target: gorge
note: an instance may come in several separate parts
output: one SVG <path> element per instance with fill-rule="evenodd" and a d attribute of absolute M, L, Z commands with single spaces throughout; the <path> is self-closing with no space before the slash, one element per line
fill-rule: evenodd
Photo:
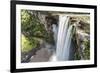
<path fill-rule="evenodd" d="M 90 59 L 90 40 L 90 36 L 89 38 L 90 32 L 89 34 L 90 30 L 89 25 L 91 24 L 89 23 L 90 19 L 88 15 L 87 17 L 87 14 L 78 14 L 77 12 L 77 15 L 73 13 L 69 14 L 68 13 L 52 12 L 33 11 L 26 11 L 26 12 L 22 14 L 28 13 L 26 14 L 29 18 L 26 19 L 30 19 L 26 22 L 24 19 L 22 25 L 22 35 L 26 37 L 23 37 L 27 39 L 24 39 L 24 40 L 28 40 L 29 43 L 27 44 L 27 42 L 27 41 L 25 42 L 24 43 L 22 38 L 23 45 L 22 46 L 23 49 L 22 50 L 21 57 L 22 63 L 27 62 L 39 62 L 56 61 L 62 61 L 79 60 L 85 60 Z M 24 47 L 27 45 L 24 44 L 26 44 L 28 45 L 31 50 L 29 50 L 28 51 L 28 47 Z M 23 50 L 27 49 L 26 51 Z M 23 54 L 24 52 L 25 54 L 25 55 Z M 29 45 L 32 44 L 31 46 Z"/>

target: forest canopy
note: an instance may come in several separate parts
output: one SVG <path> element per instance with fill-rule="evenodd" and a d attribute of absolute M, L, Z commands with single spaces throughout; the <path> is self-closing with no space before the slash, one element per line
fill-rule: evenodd
<path fill-rule="evenodd" d="M 21 10 L 21 26 L 22 40 L 22 46 L 25 46 L 23 47 L 22 48 L 22 53 L 23 51 L 27 52 L 31 50 L 32 48 L 36 48 L 37 46 L 38 43 L 39 45 L 39 40 L 42 39 L 47 42 L 50 43 L 54 42 L 50 39 L 54 39 L 52 37 L 54 36 L 51 35 L 52 33 L 51 34 L 47 33 L 47 32 L 44 26 L 40 21 L 36 13 L 37 13 L 39 12 L 34 13 L 33 11 L 29 10 Z M 27 42 L 27 43 L 24 42 L 28 41 Z"/>

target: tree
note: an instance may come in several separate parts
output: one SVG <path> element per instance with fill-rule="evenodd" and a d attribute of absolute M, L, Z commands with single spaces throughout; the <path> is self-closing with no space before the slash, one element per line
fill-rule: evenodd
<path fill-rule="evenodd" d="M 23 43 L 22 47 L 23 45 L 25 50 L 25 47 L 26 49 L 30 49 L 28 50 L 27 51 L 31 50 L 32 48 L 33 47 L 33 48 L 37 47 L 38 42 L 39 44 L 39 39 L 41 39 L 51 44 L 52 42 L 53 44 L 53 38 L 52 33 L 47 33 L 46 29 L 45 28 L 44 24 L 42 24 L 38 17 L 40 17 L 38 15 L 38 11 L 26 10 L 21 10 L 21 26 L 22 40 L 22 45 Z M 26 41 L 27 45 L 27 47 L 25 44 Z M 30 43 L 32 46 L 29 45 Z"/>

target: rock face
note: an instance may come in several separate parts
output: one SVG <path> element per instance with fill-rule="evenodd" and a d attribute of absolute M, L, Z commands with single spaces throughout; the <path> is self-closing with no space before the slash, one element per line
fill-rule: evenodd
<path fill-rule="evenodd" d="M 30 58 L 30 62 L 46 62 L 51 61 L 51 58 L 55 50 L 55 47 L 51 45 L 46 42 L 44 42 L 44 44 L 45 46 L 41 48 L 41 49 L 37 51 L 35 55 L 34 55 Z"/>
<path fill-rule="evenodd" d="M 45 62 L 49 61 L 50 58 L 52 54 L 52 52 L 46 48 L 42 48 L 36 52 L 36 55 L 32 56 L 30 60 L 30 62 Z"/>
<path fill-rule="evenodd" d="M 88 49 L 88 53 L 87 51 L 88 55 L 90 51 L 90 47 L 87 48 L 87 47 L 84 43 L 88 41 L 89 42 L 90 42 L 90 26 L 89 28 L 90 24 L 81 20 L 79 20 L 76 26 L 77 27 L 76 32 L 77 48 L 77 50 L 79 54 L 80 58 L 80 59 L 85 60 L 85 59 L 89 59 L 90 56 L 85 54 L 84 54 L 86 49 Z M 88 58 L 85 58 L 85 56 L 88 56 Z M 87 44 L 90 45 L 89 43 Z"/>
<path fill-rule="evenodd" d="M 71 18 L 69 19 L 66 18 L 68 17 L 60 15 L 62 16 L 60 20 L 59 18 L 59 22 L 63 22 L 60 24 L 59 24 L 58 39 L 57 43 L 60 43 L 58 44 L 57 45 L 57 49 L 56 47 L 57 53 L 57 59 L 60 61 L 75 60 L 75 59 L 78 60 L 78 59 L 81 60 L 89 59 L 90 46 L 89 48 L 90 43 L 89 45 L 90 39 L 89 33 L 90 31 L 89 26 L 90 24 L 86 22 L 84 22 L 83 18 L 84 18 L 86 17 L 74 16 L 76 17 L 72 16 L 73 17 L 67 16 Z M 72 32 L 70 31 L 69 33 L 67 30 L 68 28 L 68 31 L 71 26 L 73 26 L 77 29 L 76 30 L 72 29 L 71 28 Z M 68 21 L 67 23 L 65 19 L 69 20 Z M 71 34 L 74 34 L 74 36 L 71 36 Z M 67 38 L 67 42 L 63 42 L 66 40 Z M 68 37 L 63 37 L 65 35 Z M 63 31 L 66 30 L 67 32 Z M 88 44 L 88 48 L 87 46 Z M 76 49 L 76 53 L 75 51 Z M 78 58 L 77 56 L 78 54 Z M 64 44 L 66 45 L 63 45 Z M 76 45 L 78 46 L 75 46 Z"/>
<path fill-rule="evenodd" d="M 30 51 L 27 53 L 25 55 L 23 52 L 21 58 L 22 56 L 22 63 L 35 62 L 45 62 L 50 61 L 50 59 L 55 49 L 54 50 L 54 46 L 51 45 L 46 42 L 45 43 L 42 39 L 40 47 L 41 48 L 37 47 L 39 48 L 34 48 Z"/>
<path fill-rule="evenodd" d="M 38 38 L 43 40 L 42 44 L 45 40 L 45 43 L 41 45 L 46 45 L 39 48 L 33 49 L 29 52 L 26 54 L 27 53 L 22 53 L 23 60 L 27 60 L 24 62 L 42 62 L 53 61 L 50 59 L 56 59 L 58 61 L 56 56 L 58 55 L 56 54 L 60 55 L 61 60 L 63 58 L 63 60 L 62 61 L 72 60 L 76 60 L 80 59 L 78 60 L 84 59 L 84 49 L 86 49 L 85 44 L 84 46 L 84 41 L 87 40 L 89 41 L 90 39 L 90 35 L 89 37 L 90 28 L 89 26 L 90 24 L 84 21 L 83 22 L 83 17 L 84 19 L 87 17 L 71 16 L 68 15 L 68 19 L 67 20 L 65 16 L 65 21 L 61 17 L 61 20 L 59 20 L 60 16 L 60 13 L 56 13 L 59 15 L 55 15 L 51 14 L 54 12 L 51 12 L 51 13 L 47 11 L 48 12 L 44 11 L 29 11 L 29 13 L 33 15 L 35 18 L 33 19 L 37 18 L 37 22 L 42 23 L 40 24 L 44 27 L 45 31 L 46 29 L 45 34 L 41 35 L 43 36 L 42 38 L 39 36 L 40 37 Z M 40 43 L 40 40 L 37 40 L 37 34 L 40 35 L 40 34 L 44 33 L 44 31 L 40 32 L 41 30 L 40 31 L 36 30 L 37 31 L 39 31 L 34 35 L 36 35 L 35 39 Z M 75 54 L 78 54 L 79 58 L 77 58 Z M 71 27 L 71 29 L 68 33 L 68 31 L 70 27 Z M 58 31 L 59 32 L 62 32 L 60 33 L 59 34 L 58 36 Z M 60 26 L 61 30 L 58 29 Z M 66 15 L 68 14 L 64 14 L 64 16 Z M 67 35 L 69 32 L 69 36 Z M 57 46 L 58 41 L 59 43 Z M 61 16 L 63 14 L 62 12 Z M 73 29 L 74 27 L 75 29 L 75 30 Z M 65 24 L 67 23 L 68 25 Z M 60 39 L 61 41 L 58 40 Z M 59 48 L 60 50 L 57 49 Z M 54 52 L 57 51 L 59 52 Z M 63 49 L 63 53 L 62 51 Z M 63 57 L 61 56 L 63 55 Z M 62 23 L 59 23 L 60 22 Z M 90 50 L 90 47 L 89 48 Z"/>

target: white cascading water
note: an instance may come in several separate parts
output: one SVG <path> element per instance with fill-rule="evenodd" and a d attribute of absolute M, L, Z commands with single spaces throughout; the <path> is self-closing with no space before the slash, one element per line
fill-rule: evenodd
<path fill-rule="evenodd" d="M 55 43 L 55 47 L 56 49 L 57 38 L 58 30 L 58 26 L 56 24 L 52 24 L 53 29 L 52 30 L 54 34 L 53 35 Z M 57 61 L 55 52 L 55 48 L 54 51 L 54 52 L 50 59 L 52 61 Z"/>
<path fill-rule="evenodd" d="M 62 60 L 64 60 L 65 61 L 70 59 L 70 55 L 71 53 L 70 52 L 72 48 L 71 49 L 72 43 L 72 33 L 73 25 L 71 25 L 68 29 L 68 31 L 66 37 L 65 43 L 63 49 Z"/>
<path fill-rule="evenodd" d="M 56 24 L 52 24 L 53 30 L 54 35 L 53 35 L 55 43 L 57 43 L 57 38 L 58 30 L 58 26 Z"/>
<path fill-rule="evenodd" d="M 60 15 L 59 18 L 59 26 L 57 40 L 56 50 L 57 60 L 60 61 L 64 61 L 69 60 L 70 48 L 71 44 L 71 40 L 72 36 L 71 38 L 72 33 L 71 32 L 73 28 L 73 26 L 72 25 L 68 27 L 68 25 L 69 17 L 65 15 Z"/>

